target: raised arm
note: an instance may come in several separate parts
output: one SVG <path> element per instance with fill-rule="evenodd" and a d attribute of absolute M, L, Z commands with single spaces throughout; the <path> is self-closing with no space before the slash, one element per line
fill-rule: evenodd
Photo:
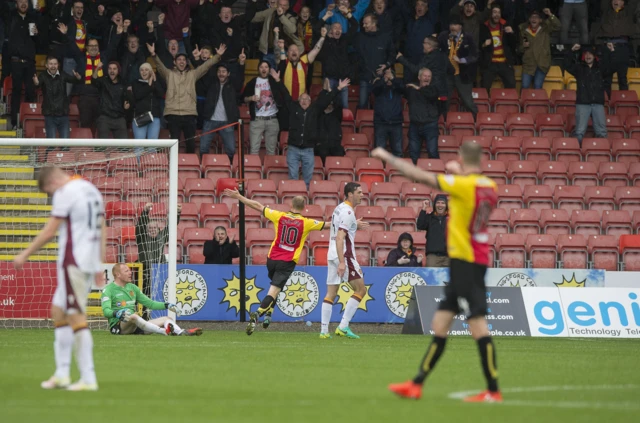
<path fill-rule="evenodd" d="M 258 202 L 253 200 L 248 199 L 240 194 L 237 189 L 232 190 L 226 188 L 223 194 L 231 197 L 238 200 L 247 206 L 263 214 L 264 212 L 265 206 Z"/>
<path fill-rule="evenodd" d="M 382 148 L 378 147 L 372 151 L 371 155 L 384 161 L 398 170 L 402 174 L 408 178 L 424 184 L 430 187 L 438 189 L 439 187 L 436 173 L 425 171 L 410 163 L 399 160 L 394 156 Z"/>
<path fill-rule="evenodd" d="M 307 54 L 308 60 L 310 64 L 314 62 L 317 56 L 321 50 L 325 40 L 327 34 L 327 30 L 324 26 L 320 30 L 321 35 L 319 39 L 316 43 L 312 50 Z"/>

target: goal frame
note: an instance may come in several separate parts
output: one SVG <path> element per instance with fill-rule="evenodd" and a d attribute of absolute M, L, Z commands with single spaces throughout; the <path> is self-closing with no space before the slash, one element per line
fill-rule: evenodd
<path fill-rule="evenodd" d="M 177 196 L 178 176 L 179 140 L 171 139 L 167 140 L 162 139 L 82 139 L 36 138 L 32 139 L 18 138 L 0 138 L 0 145 L 4 146 L 25 147 L 81 147 L 108 148 L 112 147 L 131 148 L 132 154 L 135 154 L 133 149 L 137 147 L 150 148 L 164 148 L 169 149 L 169 201 L 167 214 L 169 233 L 168 246 L 177 246 L 177 210 L 178 200 Z M 175 248 L 169 247 L 167 276 L 168 282 L 168 302 L 176 304 L 176 285 L 177 257 Z M 168 311 L 170 317 L 176 320 L 176 312 Z"/>

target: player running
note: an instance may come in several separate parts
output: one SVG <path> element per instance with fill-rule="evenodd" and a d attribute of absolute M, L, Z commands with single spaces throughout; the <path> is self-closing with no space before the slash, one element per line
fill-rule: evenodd
<path fill-rule="evenodd" d="M 132 271 L 124 262 L 113 265 L 112 272 L 115 280 L 105 287 L 102 293 L 101 304 L 103 314 L 108 320 L 110 332 L 115 335 L 133 335 L 148 334 L 177 335 L 200 336 L 203 329 L 195 328 L 186 330 L 179 327 L 174 320 L 166 316 L 146 321 L 140 316 L 136 314 L 136 305 L 139 303 L 151 310 L 163 310 L 168 309 L 176 313 L 177 309 L 175 304 L 153 301 L 140 291 L 138 286 L 132 283 Z"/>
<path fill-rule="evenodd" d="M 344 190 L 345 201 L 339 204 L 333 212 L 330 233 L 330 240 L 327 258 L 328 262 L 327 283 L 327 293 L 322 305 L 320 339 L 330 339 L 329 326 L 333 307 L 340 283 L 347 282 L 355 292 L 348 301 L 341 321 L 335 332 L 336 335 L 359 340 L 359 335 L 354 334 L 349 327 L 350 322 L 358 308 L 362 299 L 366 294 L 366 288 L 364 283 L 362 271 L 356 259 L 355 246 L 355 235 L 357 229 L 364 229 L 369 227 L 368 223 L 356 219 L 354 208 L 361 203 L 363 193 L 360 184 L 354 182 L 350 182 L 345 185 Z"/>
<path fill-rule="evenodd" d="M 450 283 L 445 287 L 444 295 L 432 320 L 434 337 L 423 359 L 416 377 L 404 383 L 388 385 L 391 391 L 402 397 L 416 399 L 421 397 L 422 386 L 426 378 L 430 374 L 444 350 L 448 332 L 456 314 L 463 312 L 466 316 L 472 336 L 478 344 L 484 375 L 487 381 L 487 390 L 477 395 L 466 397 L 465 402 L 502 402 L 497 381 L 498 376 L 495 350 L 485 317 L 487 313 L 485 284 L 484 279 L 488 264 L 489 251 L 487 225 L 491 211 L 497 203 L 497 190 L 495 182 L 481 174 L 482 147 L 472 142 L 464 142 L 459 152 L 462 163 L 454 162 L 447 163 L 448 175 L 431 173 L 397 159 L 383 149 L 376 147 L 371 156 L 382 159 L 409 178 L 449 194 L 451 198 L 449 203 L 450 217 L 447 227 L 447 244 L 450 260 Z"/>
<path fill-rule="evenodd" d="M 54 333 L 54 351 L 56 370 L 51 378 L 41 383 L 43 389 L 65 388 L 72 391 L 97 391 L 98 386 L 94 369 L 93 352 L 93 339 L 88 327 L 85 312 L 88 294 L 95 279 L 103 280 L 102 265 L 105 250 L 103 233 L 104 229 L 104 207 L 102 195 L 95 186 L 79 177 L 71 177 L 58 167 L 45 167 L 40 170 L 38 181 L 39 189 L 53 197 L 51 216 L 41 231 L 27 248 L 14 259 L 14 267 L 19 271 L 31 255 L 35 253 L 58 233 L 57 285 L 52 301 L 51 313 L 55 328 Z M 75 341 L 75 352 L 77 364 L 80 372 L 80 380 L 70 385 L 70 369 L 72 349 Z"/>
<path fill-rule="evenodd" d="M 263 328 L 267 329 L 271 322 L 271 315 L 276 303 L 277 296 L 281 292 L 290 276 L 294 271 L 309 232 L 322 230 L 327 223 L 306 218 L 300 214 L 305 208 L 305 199 L 301 195 L 293 198 L 290 212 L 281 212 L 264 206 L 260 203 L 242 196 L 237 190 L 225 189 L 224 194 L 236 199 L 253 209 L 259 211 L 274 224 L 275 237 L 268 253 L 267 264 L 268 274 L 271 284 L 268 294 L 262 301 L 257 311 L 250 313 L 250 320 L 246 330 L 247 335 L 252 335 L 260 316 L 266 315 L 263 321 Z"/>

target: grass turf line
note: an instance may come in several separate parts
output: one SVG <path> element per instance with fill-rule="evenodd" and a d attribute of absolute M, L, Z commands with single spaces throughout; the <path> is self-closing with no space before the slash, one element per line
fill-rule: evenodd
<path fill-rule="evenodd" d="M 476 344 L 469 338 L 451 339 L 435 371 L 428 380 L 421 401 L 401 400 L 387 391 L 387 384 L 412 378 L 429 340 L 428 336 L 366 335 L 358 341 L 343 339 L 319 340 L 316 335 L 301 333 L 258 332 L 249 338 L 242 332 L 206 332 L 202 337 L 114 336 L 105 331 L 94 331 L 94 354 L 100 390 L 95 392 L 44 391 L 38 385 L 53 373 L 53 333 L 49 330 L 0 330 L 0 414 L 5 422 L 115 422 L 119 421 L 162 422 L 380 422 L 460 421 L 465 422 L 634 422 L 640 410 L 640 371 L 637 340 L 583 340 L 524 338 L 496 338 L 501 387 L 506 389 L 570 385 L 593 387 L 585 390 L 518 392 L 506 393 L 503 405 L 467 404 L 447 397 L 449 393 L 484 388 Z M 635 384 L 633 388 L 599 386 Z M 72 363 L 73 380 L 78 374 Z"/>

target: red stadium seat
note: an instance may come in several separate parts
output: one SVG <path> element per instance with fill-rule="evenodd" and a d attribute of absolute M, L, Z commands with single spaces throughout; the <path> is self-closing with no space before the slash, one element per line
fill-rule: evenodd
<path fill-rule="evenodd" d="M 373 126 L 374 116 L 374 111 L 367 109 L 358 109 L 356 113 L 355 122 L 358 132 L 362 132 L 362 128 L 366 126 Z"/>
<path fill-rule="evenodd" d="M 345 107 L 342 111 L 342 119 L 341 126 L 344 134 L 356 133 L 355 119 L 353 113 L 349 108 Z"/>
<path fill-rule="evenodd" d="M 243 164 L 244 168 L 244 176 L 245 180 L 250 179 L 262 179 L 262 164 L 261 159 L 259 155 L 245 155 Z M 238 155 L 234 155 L 232 166 L 232 170 L 233 174 L 239 177 L 239 170 Z"/>
<path fill-rule="evenodd" d="M 414 232 L 417 230 L 416 223 L 417 216 L 413 208 L 409 207 L 397 207 L 391 206 L 386 209 L 385 219 L 387 228 L 391 231 L 397 231 L 398 233 L 407 232 Z"/>
<path fill-rule="evenodd" d="M 28 129 L 31 132 L 31 127 L 40 126 L 44 126 L 44 122 L 45 120 L 42 114 L 42 103 L 28 103 L 24 102 L 20 104 L 19 117 L 19 121 L 20 127 L 24 129 L 26 133 Z"/>
<path fill-rule="evenodd" d="M 622 235 L 619 239 L 619 253 L 621 257 L 622 265 L 622 270 L 629 271 L 640 271 L 640 235 Z"/>
<path fill-rule="evenodd" d="M 535 119 L 535 126 L 538 136 L 550 138 L 563 137 L 565 136 L 565 120 L 562 114 L 538 114 Z"/>
<path fill-rule="evenodd" d="M 193 178 L 185 179 L 185 195 L 188 202 L 197 204 L 208 203 L 215 203 L 215 185 L 213 181 L 207 178 L 197 179 Z"/>
<path fill-rule="evenodd" d="M 634 233 L 630 213 L 624 210 L 619 210 L 617 211 L 605 211 L 602 215 L 602 230 L 603 234 L 616 236 L 625 235 L 631 235 Z"/>
<path fill-rule="evenodd" d="M 629 174 L 630 180 L 632 183 L 632 185 L 636 186 L 640 185 L 640 163 L 639 163 L 631 162 L 633 163 L 629 163 Z"/>
<path fill-rule="evenodd" d="M 640 187 L 634 187 L 617 187 L 615 190 L 615 195 L 614 197 L 619 210 L 627 210 L 633 212 L 640 209 Z"/>
<path fill-rule="evenodd" d="M 591 162 L 570 162 L 568 168 L 568 175 L 569 179 L 573 185 L 588 186 L 593 186 L 598 185 L 598 173 L 596 165 Z"/>
<path fill-rule="evenodd" d="M 552 235 L 569 234 L 571 233 L 571 228 L 568 211 L 561 209 L 556 210 L 550 209 L 545 209 L 540 211 L 540 225 L 543 233 Z"/>
<path fill-rule="evenodd" d="M 245 216 L 244 214 L 245 229 L 256 228 L 263 228 L 265 219 L 262 214 L 262 213 L 249 207 L 245 207 Z M 239 214 L 239 203 L 237 202 L 231 206 L 230 210 L 231 210 L 230 214 L 231 220 L 236 228 L 239 228 L 240 219 Z"/>
<path fill-rule="evenodd" d="M 522 268 L 526 267 L 525 240 L 522 234 L 497 234 L 495 240 L 495 246 L 499 264 L 503 268 Z"/>
<path fill-rule="evenodd" d="M 136 211 L 133 203 L 124 201 L 112 201 L 106 203 L 105 210 L 106 219 L 110 224 L 109 226 L 113 227 L 134 226 L 136 222 Z"/>
<path fill-rule="evenodd" d="M 483 158 L 487 160 L 491 158 L 491 142 L 493 138 L 492 136 L 483 136 L 479 135 L 477 136 L 462 136 L 461 143 L 464 143 L 468 141 L 478 144 L 482 147 L 483 154 Z"/>
<path fill-rule="evenodd" d="M 371 192 L 370 196 L 371 200 L 371 204 L 381 206 L 385 211 L 389 207 L 399 207 L 401 204 L 401 197 L 399 187 L 398 185 L 392 182 L 374 182 L 371 188 Z"/>
<path fill-rule="evenodd" d="M 592 268 L 597 269 L 601 269 L 611 271 L 617 271 L 619 259 L 618 252 L 618 240 L 616 236 L 609 235 L 588 236 L 587 244 L 588 252 L 591 257 Z"/>
<path fill-rule="evenodd" d="M 387 162 L 385 170 L 387 177 L 390 182 L 398 182 L 398 180 L 405 181 L 407 180 L 407 178 L 403 176 L 400 172 L 388 163 Z M 407 163 L 412 163 L 412 160 L 409 158 L 400 158 L 398 159 Z"/>
<path fill-rule="evenodd" d="M 458 158 L 458 152 L 460 147 L 461 141 L 461 137 L 454 135 L 440 135 L 438 139 L 438 152 L 441 160 L 442 160 L 446 163 L 447 161 L 454 160 Z"/>
<path fill-rule="evenodd" d="M 520 101 L 517 89 L 493 88 L 490 91 L 490 101 L 493 110 L 497 113 L 501 113 L 505 114 L 510 113 L 520 113 Z"/>
<path fill-rule="evenodd" d="M 418 161 L 417 166 L 421 168 L 430 172 L 439 173 L 445 173 L 445 165 L 443 161 L 439 159 L 424 159 L 420 158 Z"/>
<path fill-rule="evenodd" d="M 611 151 L 615 161 L 628 163 L 640 161 L 640 143 L 635 139 L 613 139 L 612 142 L 612 146 Z M 637 119 L 640 121 L 640 118 Z"/>
<path fill-rule="evenodd" d="M 510 213 L 510 225 L 513 233 L 520 233 L 524 235 L 535 234 L 540 234 L 539 218 L 537 210 L 533 209 L 512 209 Z"/>
<path fill-rule="evenodd" d="M 246 243 L 249 253 L 250 263 L 254 265 L 262 265 L 266 264 L 267 256 L 275 235 L 273 228 L 263 228 L 261 229 L 254 229 L 247 231 L 246 238 Z"/>
<path fill-rule="evenodd" d="M 122 180 L 117 178 L 111 177 L 99 177 L 91 181 L 98 189 L 102 193 L 104 202 L 117 201 L 122 200 Z"/>
<path fill-rule="evenodd" d="M 309 191 L 306 186 L 305 182 L 300 180 L 281 180 L 277 187 L 277 193 L 280 203 L 290 205 L 293 197 L 297 196 L 301 196 L 307 199 L 308 203 L 309 195 Z"/>
<path fill-rule="evenodd" d="M 324 230 L 322 231 L 314 231 L 310 232 L 309 237 L 309 245 L 311 249 L 312 253 L 312 260 L 311 264 L 315 266 L 325 266 L 328 264 L 327 259 L 327 255 L 329 247 L 330 239 L 330 230 Z"/>
<path fill-rule="evenodd" d="M 633 232 L 637 234 L 639 232 L 640 226 L 640 211 L 634 211 L 632 215 L 632 220 Z"/>
<path fill-rule="evenodd" d="M 494 234 L 498 234 L 509 233 L 509 222 L 507 213 L 505 209 L 497 208 L 492 210 L 489 220 L 487 224 L 487 228 L 488 232 Z"/>
<path fill-rule="evenodd" d="M 609 100 L 609 106 L 611 113 L 620 116 L 635 115 L 639 115 L 640 111 L 639 100 L 636 91 L 630 90 L 626 91 L 622 90 L 612 90 L 610 99 Z"/>
<path fill-rule="evenodd" d="M 530 263 L 532 268 L 556 268 L 557 256 L 556 241 L 554 236 L 549 234 L 542 234 L 538 235 L 527 235 L 525 244 L 526 250 L 529 256 Z"/>
<path fill-rule="evenodd" d="M 287 181 L 289 178 L 288 171 L 288 167 L 287 163 L 286 156 L 268 155 L 264 157 L 264 175 L 266 179 L 272 180 L 279 185 L 281 181 Z"/>
<path fill-rule="evenodd" d="M 482 162 L 482 171 L 483 175 L 491 178 L 499 184 L 507 184 L 508 180 L 507 175 L 507 171 L 506 166 L 504 162 L 499 160 L 490 160 Z"/>
<path fill-rule="evenodd" d="M 512 160 L 521 160 L 521 150 L 522 140 L 520 137 L 512 136 L 499 136 L 492 138 L 491 143 L 490 151 L 495 160 L 511 161 Z"/>
<path fill-rule="evenodd" d="M 161 153 L 147 153 L 140 156 L 140 165 L 142 169 L 144 177 L 148 177 L 155 178 L 153 177 L 163 176 L 168 177 L 169 162 L 167 154 Z M 180 159 L 178 162 L 180 167 Z"/>
<path fill-rule="evenodd" d="M 228 156 L 225 154 L 204 154 L 202 158 L 201 168 L 205 178 L 211 179 L 215 182 L 219 178 L 228 178 L 232 177 L 231 165 Z"/>
<path fill-rule="evenodd" d="M 553 108 L 555 113 L 560 114 L 575 114 L 576 96 L 576 90 L 553 90 L 550 97 L 550 102 Z"/>
<path fill-rule="evenodd" d="M 594 235 L 599 235 L 601 232 L 601 216 L 599 212 L 594 210 L 573 210 L 571 213 L 571 226 L 574 234 L 580 234 L 585 236 Z"/>
<path fill-rule="evenodd" d="M 482 136 L 505 136 L 505 115 L 501 113 L 478 113 L 476 123 L 477 133 Z"/>
<path fill-rule="evenodd" d="M 326 175 L 328 180 L 338 183 L 342 181 L 350 182 L 355 180 L 354 163 L 349 157 L 326 157 L 324 166 Z"/>
<path fill-rule="evenodd" d="M 507 175 L 511 183 L 519 185 L 523 189 L 527 185 L 537 185 L 538 179 L 536 163 L 532 161 L 511 161 L 508 166 Z"/>
<path fill-rule="evenodd" d="M 491 112 L 491 105 L 487 91 L 485 88 L 472 88 L 472 95 L 473 101 L 477 108 L 479 112 Z"/>
<path fill-rule="evenodd" d="M 585 160 L 593 162 L 597 164 L 601 162 L 611 162 L 611 143 L 608 139 L 594 138 L 584 138 L 582 144 L 582 154 Z"/>
<path fill-rule="evenodd" d="M 579 141 L 575 138 L 554 138 L 552 141 L 552 155 L 556 161 L 572 162 L 570 161 L 582 161 L 582 156 Z"/>
<path fill-rule="evenodd" d="M 584 188 L 580 186 L 564 186 L 560 185 L 555 187 L 554 192 L 554 202 L 558 209 L 564 209 L 570 212 L 574 210 L 584 210 Z"/>
<path fill-rule="evenodd" d="M 586 269 L 588 265 L 587 237 L 580 235 L 559 235 L 557 241 L 558 251 L 562 267 L 566 269 Z"/>
<path fill-rule="evenodd" d="M 548 209 L 552 209 L 554 204 L 553 201 L 553 191 L 548 185 L 527 185 L 524 187 L 523 198 L 525 207 L 539 210 Z"/>
<path fill-rule="evenodd" d="M 609 186 L 613 188 L 620 186 L 625 186 L 629 185 L 628 168 L 628 164 L 621 162 L 600 162 L 598 170 L 599 182 L 604 186 Z"/>
<path fill-rule="evenodd" d="M 409 182 L 404 182 L 401 186 L 401 199 L 405 206 L 412 207 L 417 214 L 422 207 L 424 201 L 428 199 L 431 204 L 431 188 L 428 187 L 422 184 Z"/>
<path fill-rule="evenodd" d="M 278 195 L 276 191 L 276 186 L 275 182 L 269 179 L 251 179 L 246 182 L 246 197 L 255 200 L 264 204 L 278 204 Z"/>
<path fill-rule="evenodd" d="M 522 190 L 519 185 L 498 185 L 498 200 L 497 207 L 505 209 L 509 214 L 511 211 L 511 209 L 519 209 L 523 207 Z"/>
<path fill-rule="evenodd" d="M 185 228 L 190 227 L 199 227 L 199 205 L 192 203 L 182 203 L 182 207 L 180 216 L 179 227 Z"/>
<path fill-rule="evenodd" d="M 616 139 L 624 139 L 626 136 L 626 132 L 624 124 L 624 116 L 612 115 L 606 115 L 605 119 L 607 130 L 607 138 L 611 140 Z"/>
<path fill-rule="evenodd" d="M 564 185 L 568 184 L 568 178 L 567 176 L 568 172 L 567 165 L 563 162 L 558 161 L 554 162 L 538 162 L 538 181 L 542 184 L 548 185 L 553 188 L 557 185 Z"/>
<path fill-rule="evenodd" d="M 183 243 L 188 260 L 190 261 L 192 257 L 202 256 L 203 247 L 205 242 L 213 239 L 213 231 L 208 228 L 185 228 L 183 236 Z"/>
<path fill-rule="evenodd" d="M 380 159 L 367 157 L 365 158 L 358 158 L 355 163 L 355 169 L 358 180 L 361 184 L 367 184 L 370 191 L 374 182 L 385 182 L 385 172 L 384 165 Z"/>
<path fill-rule="evenodd" d="M 146 178 L 141 178 L 135 177 L 133 178 L 129 178 L 123 179 L 123 195 L 127 201 L 134 202 L 142 202 L 147 203 L 153 201 L 153 196 L 155 187 L 154 184 L 154 180 Z"/>
<path fill-rule="evenodd" d="M 379 206 L 359 206 L 355 208 L 355 214 L 357 219 L 362 219 L 370 224 L 371 231 L 387 231 L 385 216 L 385 212 L 383 208 Z"/>
<path fill-rule="evenodd" d="M 343 135 L 342 144 L 346 152 L 353 152 L 355 155 L 355 157 L 369 157 L 372 146 L 371 142 L 365 134 L 357 133 L 352 133 L 347 135 Z"/>
<path fill-rule="evenodd" d="M 533 137 L 531 138 L 523 138 L 522 143 L 522 154 L 525 160 L 537 162 L 544 161 L 548 161 L 552 160 L 551 149 L 551 141 L 547 138 L 539 138 Z"/>
<path fill-rule="evenodd" d="M 314 220 L 321 221 L 330 220 L 324 218 L 324 210 L 322 206 L 311 204 L 307 204 L 302 214 L 306 217 Z M 326 227 L 328 228 L 328 224 Z"/>
<path fill-rule="evenodd" d="M 203 227 L 213 229 L 218 226 L 223 226 L 226 228 L 231 227 L 231 216 L 229 208 L 226 204 L 222 203 L 223 204 L 200 204 L 200 220 Z"/>
<path fill-rule="evenodd" d="M 378 266 L 384 265 L 389 252 L 397 247 L 397 242 L 400 234 L 398 232 L 390 231 L 375 231 L 371 233 L 371 247 Z"/>
<path fill-rule="evenodd" d="M 472 113 L 468 112 L 448 112 L 446 118 L 446 130 L 449 135 L 458 135 L 462 136 L 467 135 L 475 135 L 476 131 L 475 130 L 476 126 L 473 117 Z"/>
<path fill-rule="evenodd" d="M 524 113 L 529 113 L 535 116 L 540 113 L 550 113 L 551 108 L 550 105 L 550 101 L 546 90 L 542 89 L 522 89 L 520 95 L 520 102 L 521 108 Z"/>
<path fill-rule="evenodd" d="M 511 114 L 507 115 L 506 123 L 505 127 L 507 132 L 510 136 L 527 137 L 531 137 L 535 136 L 535 130 L 534 119 L 532 115 L 527 113 L 519 113 L 515 114 Z"/>
<path fill-rule="evenodd" d="M 588 204 L 590 209 L 599 211 L 614 210 L 615 206 L 614 191 L 612 187 L 604 186 L 589 186 L 585 188 L 585 203 Z"/>
<path fill-rule="evenodd" d="M 324 206 L 331 205 L 335 207 L 340 203 L 342 197 L 339 193 L 337 184 L 333 181 L 311 181 L 309 191 L 309 195 L 313 204 Z"/>

